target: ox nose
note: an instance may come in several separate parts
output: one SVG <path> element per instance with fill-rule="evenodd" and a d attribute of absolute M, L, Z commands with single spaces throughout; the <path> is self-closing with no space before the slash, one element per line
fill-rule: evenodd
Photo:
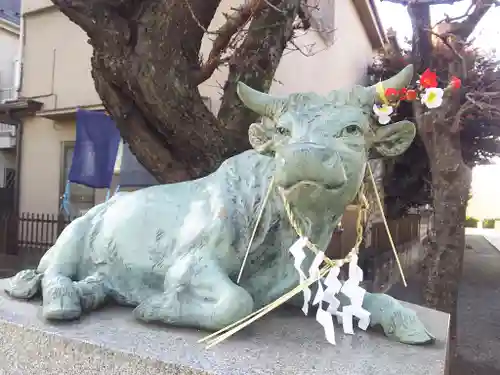
<path fill-rule="evenodd" d="M 331 149 L 314 143 L 298 143 L 294 144 L 289 144 L 277 150 L 277 179 L 283 182 L 290 181 L 296 182 L 310 180 L 310 181 L 321 182 L 330 187 L 338 187 L 344 184 L 347 179 L 343 163 L 338 153 Z"/>
<path fill-rule="evenodd" d="M 314 143 L 310 143 L 302 143 L 288 144 L 278 151 L 284 159 L 294 160 L 295 159 L 306 159 L 315 160 L 318 162 L 325 162 L 336 155 L 334 151 L 324 146 Z"/>

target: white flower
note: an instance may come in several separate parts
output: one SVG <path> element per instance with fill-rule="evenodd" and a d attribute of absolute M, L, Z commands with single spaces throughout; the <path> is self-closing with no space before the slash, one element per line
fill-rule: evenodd
<path fill-rule="evenodd" d="M 443 100 L 444 90 L 440 88 L 427 88 L 424 94 L 421 99 L 421 102 L 427 106 L 429 108 L 436 108 L 440 106 L 442 104 Z"/>
<path fill-rule="evenodd" d="M 378 122 L 383 125 L 388 124 L 391 120 L 390 116 L 393 112 L 393 107 L 389 105 L 384 104 L 380 106 L 376 104 L 374 104 L 373 109 L 374 112 L 378 118 Z"/>
<path fill-rule="evenodd" d="M 380 116 L 378 117 L 378 121 L 381 125 L 385 125 L 388 124 L 391 120 L 392 119 L 388 116 Z"/>

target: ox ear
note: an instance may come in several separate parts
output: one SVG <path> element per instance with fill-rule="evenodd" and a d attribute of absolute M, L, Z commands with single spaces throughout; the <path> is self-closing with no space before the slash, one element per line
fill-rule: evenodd
<path fill-rule="evenodd" d="M 249 141 L 252 147 L 258 152 L 265 155 L 274 155 L 274 143 L 273 139 L 274 127 L 269 125 L 269 120 L 263 118 L 261 123 L 252 123 L 250 126 L 248 131 Z"/>
<path fill-rule="evenodd" d="M 414 124 L 409 121 L 402 121 L 380 127 L 376 130 L 373 142 L 374 147 L 382 156 L 391 157 L 397 156 L 406 151 L 413 141 L 416 134 L 416 129 Z"/>

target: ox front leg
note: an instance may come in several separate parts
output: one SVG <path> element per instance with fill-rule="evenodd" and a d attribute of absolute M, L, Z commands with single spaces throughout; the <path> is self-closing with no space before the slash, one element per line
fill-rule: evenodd
<path fill-rule="evenodd" d="M 404 306 L 397 300 L 387 294 L 375 293 L 370 293 L 366 292 L 363 302 L 363 306 L 371 315 L 370 326 L 381 326 L 386 336 L 394 340 L 407 344 L 417 345 L 422 344 L 429 344 L 435 341 L 434 336 L 427 330 L 414 311 Z"/>
<path fill-rule="evenodd" d="M 75 288 L 72 280 L 67 276 L 57 273 L 47 272 L 44 276 L 42 282 L 43 316 L 47 319 L 52 320 L 70 320 L 79 318 L 82 312 L 79 296 Z"/>
<path fill-rule="evenodd" d="M 233 283 L 219 265 L 211 259 L 206 258 L 206 251 L 204 255 L 191 254 L 181 258 L 170 267 L 165 278 L 164 290 L 162 294 L 156 295 L 143 302 L 134 310 L 134 314 L 138 319 L 148 322 L 162 322 L 170 325 L 199 328 L 209 330 L 218 330 L 250 314 L 253 310 L 253 299 L 247 291 Z"/>
<path fill-rule="evenodd" d="M 88 311 L 96 309 L 106 301 L 108 295 L 104 280 L 99 274 L 92 275 L 80 281 L 74 282 L 69 277 L 56 273 L 48 272 L 42 280 L 43 310 L 43 314 L 46 319 L 53 320 L 70 320 L 79 318 L 83 311 Z"/>

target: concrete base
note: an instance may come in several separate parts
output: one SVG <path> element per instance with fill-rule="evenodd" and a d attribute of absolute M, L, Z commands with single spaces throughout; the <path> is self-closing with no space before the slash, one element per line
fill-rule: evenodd
<path fill-rule="evenodd" d="M 299 311 L 286 309 L 272 313 L 226 341 L 209 350 L 196 342 L 206 334 L 196 330 L 141 324 L 133 319 L 130 308 L 110 306 L 84 317 L 77 322 L 52 324 L 45 322 L 41 316 L 40 301 L 26 302 L 9 299 L 3 292 L 6 280 L 0 280 L 0 374 L 11 375 L 58 375 L 62 374 L 83 375 L 95 374 L 120 375 L 136 374 L 189 375 L 241 375 L 246 374 L 303 375 L 399 375 L 403 374 L 420 375 L 444 375 L 446 365 L 447 337 L 449 318 L 447 314 L 411 305 L 427 327 L 437 338 L 437 344 L 425 347 L 411 346 L 392 342 L 378 332 L 365 332 L 357 330 L 354 336 L 344 335 L 340 326 L 336 326 L 337 346 L 332 346 L 326 342 L 321 326 L 311 317 L 304 317 Z"/>

